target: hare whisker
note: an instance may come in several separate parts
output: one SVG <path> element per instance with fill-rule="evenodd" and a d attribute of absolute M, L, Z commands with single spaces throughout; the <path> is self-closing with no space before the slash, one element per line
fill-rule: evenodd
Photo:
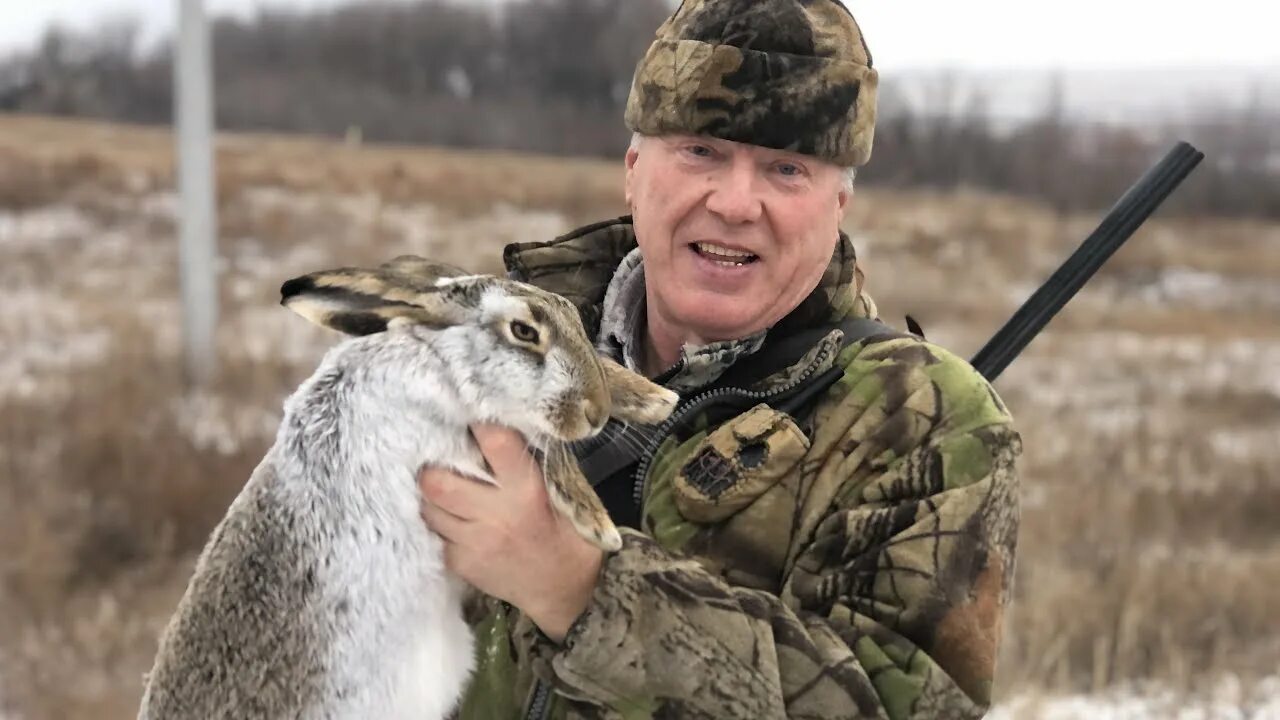
<path fill-rule="evenodd" d="M 639 454 L 646 450 L 651 441 L 656 430 L 648 429 L 644 426 L 640 426 L 625 422 L 613 440 L 620 443 L 624 446 L 635 451 Z"/>

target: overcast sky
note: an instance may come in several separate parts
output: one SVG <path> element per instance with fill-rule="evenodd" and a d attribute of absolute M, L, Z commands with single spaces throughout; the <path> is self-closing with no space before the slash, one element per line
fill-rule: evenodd
<path fill-rule="evenodd" d="M 864 29 L 877 64 L 883 69 L 914 68 L 957 65 L 969 68 L 1129 68 L 1215 66 L 1274 66 L 1280 74 L 1280 6 L 1265 0 L 1078 0 L 1050 3 L 1027 0 L 847 0 Z M 171 28 L 177 0 L 0 0 L 0 52 L 31 45 L 52 20 L 82 29 L 120 12 L 134 15 L 144 22 L 148 38 L 157 38 Z M 260 6 L 320 7 L 337 4 L 342 0 L 205 0 L 209 12 L 250 15 Z M 468 0 L 472 2 L 498 2 L 502 0 Z"/>

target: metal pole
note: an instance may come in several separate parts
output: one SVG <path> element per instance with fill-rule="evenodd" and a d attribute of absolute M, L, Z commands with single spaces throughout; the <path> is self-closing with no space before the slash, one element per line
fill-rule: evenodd
<path fill-rule="evenodd" d="M 217 225 L 214 178 L 212 80 L 209 36 L 202 0 L 177 0 L 179 7 L 175 73 L 175 101 L 176 143 L 180 200 L 179 229 L 181 290 L 183 310 L 183 333 L 186 376 L 189 385 L 206 385 L 216 373 L 215 333 L 218 311 L 218 299 L 215 269 Z"/>

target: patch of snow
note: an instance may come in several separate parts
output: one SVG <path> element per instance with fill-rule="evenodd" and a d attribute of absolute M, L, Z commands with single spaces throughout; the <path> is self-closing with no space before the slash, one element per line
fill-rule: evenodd
<path fill-rule="evenodd" d="M 1206 394 L 1219 391 L 1260 392 L 1280 397 L 1280 352 L 1280 342 L 1243 337 L 1225 341 L 1194 336 L 1163 336 L 1124 332 L 1099 332 L 1046 337 L 1010 368 L 1009 380 L 1034 386 L 1037 401 L 1051 407 L 1110 407 L 1138 403 L 1145 394 L 1174 399 L 1192 393 Z M 1137 372 L 1138 367 L 1151 368 L 1147 373 Z"/>
<path fill-rule="evenodd" d="M 1271 676 L 1248 687 L 1235 676 L 1227 675 L 1218 681 L 1208 692 L 1198 696 L 1190 696 L 1165 687 L 1153 686 L 1118 689 L 1094 695 L 1081 694 L 1048 696 L 1033 692 L 1023 693 L 1000 703 L 989 712 L 987 720 L 1016 720 L 1026 718 L 1049 720 L 1257 720 L 1280 718 L 1280 676 Z"/>
<path fill-rule="evenodd" d="M 212 448 L 223 454 L 229 454 L 238 450 L 245 442 L 274 436 L 283 411 L 236 403 L 216 395 L 201 393 L 194 393 L 187 396 L 174 399 L 172 403 L 173 417 L 182 431 L 200 449 Z"/>
<path fill-rule="evenodd" d="M 228 319 L 222 328 L 223 345 L 232 354 L 257 362 L 280 360 L 297 367 L 315 367 L 326 350 L 339 342 L 344 337 L 335 331 L 319 327 L 278 305 L 250 306 L 241 311 L 237 317 Z"/>
<path fill-rule="evenodd" d="M 1208 437 L 1208 443 L 1216 454 L 1225 458 L 1240 461 L 1244 461 L 1275 452 L 1277 437 L 1277 428 L 1265 426 L 1254 428 L 1238 428 L 1213 430 Z"/>
<path fill-rule="evenodd" d="M 71 205 L 59 204 L 13 213 L 0 212 L 0 247 L 7 251 L 37 249 L 48 249 L 50 245 L 62 241 L 87 237 L 97 228 L 96 223 L 81 210 Z"/>
<path fill-rule="evenodd" d="M 162 191 L 143 196 L 136 205 L 136 212 L 151 218 L 172 221 L 177 219 L 179 200 L 177 193 L 173 191 Z"/>
<path fill-rule="evenodd" d="M 1167 268 L 1135 290 L 1137 297 L 1152 304 L 1165 305 L 1172 303 L 1213 310 L 1226 310 L 1234 308 L 1280 308 L 1280 285 L 1272 279 L 1237 277 L 1228 277 L 1218 273 L 1207 272 L 1186 267 Z"/>
<path fill-rule="evenodd" d="M 290 277 L 334 266 L 335 260 L 330 249 L 312 244 L 294 244 L 282 252 L 267 254 L 260 243 L 255 242 L 239 243 L 228 261 L 226 276 L 237 278 L 244 282 L 256 282 L 275 287 Z"/>
<path fill-rule="evenodd" d="M 309 216 L 322 211 L 335 212 L 341 215 L 369 220 L 376 219 L 385 204 L 376 194 L 371 192 L 358 195 L 311 192 L 302 192 L 274 186 L 256 186 L 245 188 L 242 192 L 242 197 L 250 214 L 257 215 L 286 210 L 292 216 Z"/>
<path fill-rule="evenodd" d="M 1009 282 L 1006 286 L 1005 296 L 1007 301 L 1015 307 L 1020 306 L 1028 300 L 1035 291 L 1039 289 L 1040 285 L 1033 283 L 1022 281 L 1024 282 Z"/>
<path fill-rule="evenodd" d="M 0 355 L 0 397 L 30 398 L 41 392 L 43 376 L 53 373 L 71 374 L 75 369 L 93 363 L 106 355 L 112 344 L 112 334 L 105 328 L 83 328 L 79 326 L 80 313 L 73 303 L 45 291 L 31 288 L 0 291 L 0 305 L 6 309 L 0 316 L 0 338 L 4 338 L 5 350 Z"/>

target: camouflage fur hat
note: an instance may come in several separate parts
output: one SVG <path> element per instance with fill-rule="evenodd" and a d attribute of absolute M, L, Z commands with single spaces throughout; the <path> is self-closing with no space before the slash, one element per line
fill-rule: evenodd
<path fill-rule="evenodd" d="M 656 38 L 637 68 L 625 115 L 628 129 L 647 135 L 680 134 L 703 135 L 817 156 L 842 166 L 860 166 L 868 160 L 873 142 L 877 76 L 857 22 L 839 0 L 686 0 L 658 30 Z"/>

